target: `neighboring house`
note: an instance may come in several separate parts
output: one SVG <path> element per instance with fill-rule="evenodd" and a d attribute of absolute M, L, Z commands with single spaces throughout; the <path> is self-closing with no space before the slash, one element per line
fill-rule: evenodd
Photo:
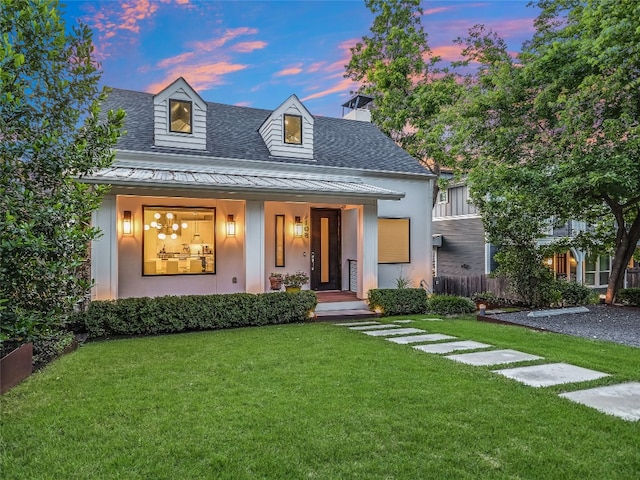
<path fill-rule="evenodd" d="M 494 257 L 499 248 L 486 242 L 484 229 L 479 211 L 469 201 L 468 187 L 464 183 L 453 184 L 439 192 L 438 200 L 433 210 L 433 266 L 434 276 L 466 276 L 492 273 L 497 267 Z M 611 267 L 612 258 L 608 256 L 593 256 L 582 250 L 572 249 L 545 260 L 549 268 L 553 270 L 557 278 L 566 278 L 596 288 L 606 288 Z M 586 229 L 586 225 L 582 222 L 571 221 L 564 224 L 550 227 L 546 237 L 540 239 L 538 244 L 547 244 L 559 238 L 571 237 Z"/>
<path fill-rule="evenodd" d="M 94 216 L 94 223 L 104 234 L 92 244 L 93 299 L 148 296 L 269 291 L 269 273 L 306 271 L 312 279 L 307 287 L 316 290 L 354 290 L 361 299 L 373 288 L 392 287 L 399 276 L 409 277 L 416 287 L 422 281 L 431 286 L 431 198 L 434 178 L 421 165 L 369 122 L 313 116 L 294 94 L 272 111 L 206 102 L 181 77 L 158 94 L 113 89 L 103 109 L 123 108 L 126 112 L 125 133 L 117 145 L 115 165 L 84 180 L 90 183 L 111 184 L 111 190 Z"/>

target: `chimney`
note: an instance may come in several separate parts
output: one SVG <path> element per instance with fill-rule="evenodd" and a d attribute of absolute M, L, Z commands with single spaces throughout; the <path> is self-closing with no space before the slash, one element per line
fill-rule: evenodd
<path fill-rule="evenodd" d="M 343 109 L 342 116 L 345 119 L 360 121 L 371 122 L 371 114 L 370 109 L 372 105 L 373 98 L 360 94 L 358 94 L 342 105 Z"/>

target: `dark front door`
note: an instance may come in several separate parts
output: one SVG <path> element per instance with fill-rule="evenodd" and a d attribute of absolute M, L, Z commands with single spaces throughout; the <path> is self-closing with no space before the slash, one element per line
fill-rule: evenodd
<path fill-rule="evenodd" d="M 341 290 L 340 254 L 341 236 L 340 229 L 341 211 L 336 209 L 311 209 L 311 250 L 310 257 L 311 267 L 310 286 L 312 290 Z"/>

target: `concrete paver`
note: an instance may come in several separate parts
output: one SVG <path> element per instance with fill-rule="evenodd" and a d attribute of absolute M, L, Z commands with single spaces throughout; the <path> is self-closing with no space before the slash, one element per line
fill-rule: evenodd
<path fill-rule="evenodd" d="M 640 382 L 631 382 L 621 384 L 599 387 L 560 394 L 560 396 L 581 404 L 594 408 L 602 412 L 620 417 L 626 420 L 635 421 L 640 420 Z"/>
<path fill-rule="evenodd" d="M 458 341 L 454 342 L 450 342 L 434 344 L 413 346 L 414 349 L 420 350 L 429 353 L 442 354 L 460 350 L 467 350 L 492 347 L 492 345 L 482 343 L 473 341 Z"/>
<path fill-rule="evenodd" d="M 392 329 L 369 331 L 361 332 L 371 336 L 381 336 L 402 335 L 407 335 L 415 333 L 424 333 L 425 331 L 420 329 L 412 328 L 395 328 L 397 329 Z"/>
<path fill-rule="evenodd" d="M 530 386 L 537 387 L 541 387 L 592 380 L 608 376 L 608 374 L 564 363 L 556 363 L 552 364 L 547 364 L 496 370 L 492 371 Z"/>
<path fill-rule="evenodd" d="M 538 360 L 544 358 L 538 356 L 529 354 L 515 350 L 504 349 L 502 350 L 492 350 L 488 351 L 449 355 L 446 358 L 463 363 L 476 366 L 484 366 L 522 362 L 523 361 Z"/>
<path fill-rule="evenodd" d="M 350 330 L 360 331 L 376 329 L 388 329 L 399 328 L 399 325 L 393 324 L 376 324 L 374 325 L 369 325 L 361 326 L 349 327 Z"/>
<path fill-rule="evenodd" d="M 426 342 L 433 342 L 437 341 L 453 339 L 458 338 L 453 336 L 441 334 L 434 334 L 414 335 L 408 336 L 387 338 L 386 340 L 399 344 L 406 344 Z"/>
<path fill-rule="evenodd" d="M 406 320 L 397 320 L 392 323 L 402 324 L 406 324 L 411 323 L 414 321 L 410 319 Z"/>
<path fill-rule="evenodd" d="M 380 323 L 381 322 L 373 321 L 359 321 L 355 322 L 337 323 L 333 325 L 351 327 L 360 326 L 375 325 L 379 325 Z"/>

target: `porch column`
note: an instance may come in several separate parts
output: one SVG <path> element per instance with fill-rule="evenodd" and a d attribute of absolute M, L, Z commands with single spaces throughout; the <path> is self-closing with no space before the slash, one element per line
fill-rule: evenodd
<path fill-rule="evenodd" d="M 265 230 L 264 219 L 265 217 L 263 201 L 246 201 L 245 206 L 245 224 L 244 228 L 245 232 L 244 253 L 245 285 L 245 291 L 248 293 L 261 293 L 265 292 Z"/>
<path fill-rule="evenodd" d="M 586 258 L 586 252 L 579 250 L 572 250 L 577 263 L 576 268 L 576 283 L 581 284 L 585 284 L 584 273 L 584 262 Z"/>
<path fill-rule="evenodd" d="M 91 277 L 96 282 L 91 292 L 91 300 L 103 300 L 116 299 L 118 294 L 118 257 L 117 244 L 118 230 L 116 200 L 116 195 L 105 195 L 100 208 L 92 213 L 92 225 L 100 229 L 102 235 L 91 243 Z"/>
<path fill-rule="evenodd" d="M 372 205 L 362 205 L 358 217 L 358 238 L 357 253 L 358 269 L 357 294 L 359 298 L 366 298 L 367 294 L 370 289 L 378 288 L 378 235 L 377 204 Z"/>

